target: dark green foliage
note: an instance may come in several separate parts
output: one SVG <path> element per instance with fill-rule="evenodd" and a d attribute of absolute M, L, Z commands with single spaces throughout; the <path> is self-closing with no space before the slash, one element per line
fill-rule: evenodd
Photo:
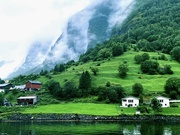
<path fill-rule="evenodd" d="M 87 89 L 91 87 L 91 77 L 88 71 L 86 71 L 82 73 L 79 80 L 79 88 L 82 89 Z"/>
<path fill-rule="evenodd" d="M 138 106 L 137 109 L 139 111 L 142 113 L 149 113 L 150 111 L 150 109 L 146 106 Z"/>
<path fill-rule="evenodd" d="M 151 105 L 152 109 L 156 112 L 161 112 L 162 110 L 161 105 L 157 98 L 153 98 L 151 101 Z"/>
<path fill-rule="evenodd" d="M 139 97 L 142 93 L 143 95 L 143 88 L 142 84 L 138 83 L 135 83 L 132 87 L 132 91 L 134 96 Z"/>
<path fill-rule="evenodd" d="M 80 91 L 81 95 L 81 96 L 85 96 L 88 95 L 89 91 L 88 93 L 88 89 L 92 88 L 91 87 L 91 77 L 88 71 L 86 71 L 82 73 L 79 79 L 79 88 L 81 92 Z"/>
<path fill-rule="evenodd" d="M 137 54 L 139 55 L 135 55 L 134 59 L 137 64 L 141 64 L 143 62 L 147 60 L 149 60 L 149 54 L 148 53 L 144 53 L 141 55 Z"/>
<path fill-rule="evenodd" d="M 85 63 L 91 60 L 94 61 L 98 61 L 110 58 L 113 56 L 117 56 L 122 55 L 125 51 L 126 53 L 127 47 L 127 43 L 122 43 L 120 37 L 112 37 L 110 40 L 106 41 L 100 45 L 99 44 L 97 45 L 93 48 L 88 49 L 86 53 L 80 56 L 79 61 Z"/>
<path fill-rule="evenodd" d="M 164 54 L 162 54 L 157 58 L 160 60 L 168 60 Z"/>
<path fill-rule="evenodd" d="M 48 81 L 45 85 L 46 89 L 48 89 L 53 96 L 58 98 L 62 96 L 62 90 L 60 86 L 59 82 L 52 80 Z"/>
<path fill-rule="evenodd" d="M 179 62 L 180 62 L 180 39 L 179 40 L 178 42 L 179 42 L 179 46 L 174 47 L 173 50 L 171 51 L 171 56 L 172 56 L 172 58 L 173 58 Z M 180 38 L 180 37 L 179 37 Z"/>
<path fill-rule="evenodd" d="M 6 82 L 0 78 L 0 84 L 4 84 Z"/>
<path fill-rule="evenodd" d="M 159 63 L 157 61 L 147 60 L 141 63 L 141 70 L 144 74 L 145 73 L 152 75 L 159 73 L 158 72 Z"/>
<path fill-rule="evenodd" d="M 98 97 L 98 101 L 104 101 L 108 103 L 119 103 L 121 101 L 121 97 L 122 99 L 125 95 L 125 91 L 124 89 L 121 85 L 119 86 L 103 87 L 99 88 L 99 92 L 100 90 Z"/>
<path fill-rule="evenodd" d="M 128 65 L 126 64 L 120 64 L 118 68 L 119 74 L 119 75 L 121 78 L 125 78 L 127 74 L 128 70 Z"/>
<path fill-rule="evenodd" d="M 106 83 L 106 87 L 110 87 L 111 85 L 111 84 L 108 80 Z"/>
<path fill-rule="evenodd" d="M 179 98 L 180 94 L 180 78 L 178 77 L 171 77 L 173 78 L 169 78 L 166 82 L 165 87 L 164 85 L 165 91 L 168 95 L 169 93 L 169 96 L 170 98 L 175 99 Z"/>
<path fill-rule="evenodd" d="M 4 94 L 2 93 L 0 93 L 0 106 L 3 106 L 4 104 Z"/>
<path fill-rule="evenodd" d="M 170 65 L 166 65 L 162 66 L 159 66 L 158 69 L 159 74 L 163 74 L 161 75 L 168 74 L 173 74 L 173 70 L 172 72 L 171 67 Z"/>
<path fill-rule="evenodd" d="M 67 81 L 64 86 L 63 90 L 63 94 L 64 98 L 69 99 L 77 97 L 77 89 L 75 83 L 71 81 Z"/>
<path fill-rule="evenodd" d="M 41 76 L 44 76 L 48 74 L 48 71 L 46 70 L 41 70 L 40 73 Z"/>
<path fill-rule="evenodd" d="M 12 83 L 14 85 L 20 85 L 24 84 L 29 80 L 35 80 L 41 76 L 38 74 L 31 74 L 29 75 L 20 75 L 16 77 L 11 80 L 10 79 L 10 83 Z"/>
<path fill-rule="evenodd" d="M 170 53 L 171 50 L 176 46 L 180 46 L 179 38 L 180 40 L 179 34 L 180 22 L 179 18 L 180 2 L 177 0 L 138 0 L 136 3 L 134 10 L 132 12 L 124 22 L 122 25 L 115 27 L 113 31 L 113 35 L 117 35 L 117 34 L 121 36 L 122 42 L 129 42 L 134 44 L 136 43 L 139 49 L 146 51 L 153 51 L 157 50 L 161 51 L 165 53 Z"/>
<path fill-rule="evenodd" d="M 66 69 L 64 64 L 60 64 L 58 65 L 59 64 L 55 65 L 54 70 L 54 74 L 64 72 L 65 70 Z"/>
<path fill-rule="evenodd" d="M 92 71 L 94 76 L 96 76 L 99 70 L 97 67 L 90 67 L 91 71 Z"/>
<path fill-rule="evenodd" d="M 144 100 L 143 101 L 143 97 L 141 93 L 139 96 L 139 101 L 140 105 L 142 105 Z"/>
<path fill-rule="evenodd" d="M 115 56 L 119 56 L 123 54 L 124 52 L 123 46 L 119 44 L 120 45 L 114 45 L 112 48 L 112 55 Z"/>

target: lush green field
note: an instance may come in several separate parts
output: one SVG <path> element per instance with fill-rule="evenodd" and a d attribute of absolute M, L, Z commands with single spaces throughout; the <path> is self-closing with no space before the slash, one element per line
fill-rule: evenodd
<path fill-rule="evenodd" d="M 96 115 L 114 116 L 115 116 L 123 114 L 130 115 L 134 115 L 136 112 L 137 108 L 123 108 L 121 107 L 117 104 L 104 104 L 86 103 L 64 103 L 60 104 L 55 104 L 45 105 L 28 108 L 23 109 L 22 113 L 32 113 L 30 114 L 39 113 L 55 113 L 62 114 L 67 113 L 71 114 L 71 113 L 75 114 L 79 114 Z M 180 107 L 174 108 L 170 107 L 172 108 L 162 108 L 162 112 L 157 113 L 159 114 L 168 115 L 180 115 Z M 150 114 L 154 114 L 153 110 L 151 110 Z"/>
<path fill-rule="evenodd" d="M 83 114 L 92 115 L 99 115 L 112 116 L 116 116 L 122 114 L 132 115 L 135 114 L 136 110 L 136 108 L 122 108 L 117 104 L 104 104 L 86 103 L 64 103 L 60 104 L 54 104 L 39 106 L 24 109 L 23 113 L 57 113 L 61 114 L 66 113 Z"/>
<path fill-rule="evenodd" d="M 41 106 L 34 107 L 30 108 L 26 108 L 23 112 L 24 113 L 60 113 L 58 114 L 67 113 L 86 114 L 91 115 L 108 115 L 112 116 L 119 115 L 120 111 L 118 105 L 114 104 L 103 104 L 85 103 L 63 103 L 61 104 L 53 104 Z"/>
<path fill-rule="evenodd" d="M 93 87 L 100 86 L 105 86 L 106 82 L 108 81 L 113 85 L 119 84 L 123 86 L 126 90 L 127 92 L 131 93 L 132 85 L 135 83 L 141 83 L 143 86 L 145 90 L 144 91 L 145 93 L 149 93 L 164 92 L 164 86 L 167 79 L 171 77 L 178 76 L 180 75 L 180 64 L 177 62 L 171 59 L 169 55 L 165 55 L 168 59 L 167 61 L 161 60 L 156 60 L 158 61 L 160 65 L 171 65 L 172 69 L 175 73 L 172 75 L 152 75 L 142 74 L 139 64 L 135 64 L 134 57 L 135 55 L 145 53 L 143 52 L 139 52 L 129 51 L 127 52 L 121 56 L 102 61 L 94 62 L 89 62 L 85 64 L 80 64 L 77 66 L 72 66 L 71 68 L 67 69 L 67 71 L 60 74 L 55 75 L 51 75 L 53 79 L 60 82 L 61 86 L 63 86 L 65 81 L 65 80 L 69 80 L 73 81 L 78 85 L 79 76 L 83 71 L 87 70 L 92 73 L 90 69 L 90 67 L 96 67 L 100 70 L 99 71 L 97 76 L 93 76 L 91 73 L 92 77 L 92 85 Z M 128 74 L 126 78 L 122 79 L 118 76 L 118 65 L 123 62 L 126 61 L 128 65 L 129 69 Z M 160 56 L 161 55 L 156 52 L 149 52 L 150 57 L 152 58 L 156 58 Z M 49 79 L 45 77 L 42 77 L 38 80 L 44 83 Z M 98 67 L 97 64 L 101 64 Z"/>

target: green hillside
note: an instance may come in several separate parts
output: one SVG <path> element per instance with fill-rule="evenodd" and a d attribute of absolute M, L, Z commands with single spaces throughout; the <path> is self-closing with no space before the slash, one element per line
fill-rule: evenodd
<path fill-rule="evenodd" d="M 178 77 L 180 73 L 179 67 L 179 63 L 171 59 L 169 55 L 165 55 L 168 60 L 167 61 L 163 60 L 157 60 L 160 64 L 161 65 L 169 65 L 173 68 L 170 68 L 174 71 L 174 75 L 162 75 L 156 74 L 158 75 L 153 75 L 143 74 L 140 69 L 140 65 L 135 63 L 134 59 L 135 55 L 139 54 L 143 54 L 144 52 L 127 51 L 127 52 L 122 55 L 118 57 L 109 58 L 109 59 L 101 61 L 92 62 L 92 61 L 81 65 L 81 64 L 77 66 L 73 66 L 67 69 L 66 71 L 56 75 L 51 75 L 52 79 L 53 79 L 59 82 L 62 87 L 66 81 L 75 81 L 77 88 L 78 86 L 80 74 L 84 71 L 87 70 L 91 73 L 92 81 L 92 87 L 105 86 L 108 81 L 112 84 L 110 85 L 115 85 L 119 84 L 124 87 L 127 92 L 131 94 L 132 86 L 135 83 L 141 83 L 145 89 L 145 93 L 160 92 L 164 92 L 164 87 L 165 83 L 168 78 L 177 76 Z M 129 69 L 127 77 L 123 79 L 119 77 L 118 72 L 118 67 L 121 62 L 127 62 Z M 156 52 L 149 52 L 151 59 L 160 57 L 160 54 Z M 96 77 L 95 77 L 91 71 L 90 67 L 95 67 L 99 70 Z M 46 76 L 41 76 L 38 80 L 44 83 L 45 83 L 49 80 Z"/>

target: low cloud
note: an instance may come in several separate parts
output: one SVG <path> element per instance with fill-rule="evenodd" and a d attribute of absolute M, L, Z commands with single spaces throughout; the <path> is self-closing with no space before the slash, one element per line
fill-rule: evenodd
<path fill-rule="evenodd" d="M 1 45 L 0 54 L 0 61 L 14 61 L 14 63 L 0 67 L 0 77 L 2 78 L 6 77 L 9 72 L 11 72 L 23 62 L 29 49 L 30 49 L 32 44 L 36 41 L 49 41 L 53 42 L 62 32 L 69 17 L 76 13 L 84 8 L 94 0 L 66 0 L 25 0 L 27 1 L 21 0 L 0 0 L 0 39 L 0 47 Z M 42 57 L 41 54 L 39 54 L 39 57 Z"/>

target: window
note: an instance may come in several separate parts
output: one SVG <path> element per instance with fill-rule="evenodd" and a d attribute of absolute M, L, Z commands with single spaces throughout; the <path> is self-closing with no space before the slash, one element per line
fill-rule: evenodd
<path fill-rule="evenodd" d="M 133 100 L 128 100 L 129 103 L 133 103 Z"/>
<path fill-rule="evenodd" d="M 163 100 L 159 100 L 159 102 L 163 102 Z"/>
<path fill-rule="evenodd" d="M 125 99 L 123 99 L 123 102 L 127 102 L 127 100 Z"/>

